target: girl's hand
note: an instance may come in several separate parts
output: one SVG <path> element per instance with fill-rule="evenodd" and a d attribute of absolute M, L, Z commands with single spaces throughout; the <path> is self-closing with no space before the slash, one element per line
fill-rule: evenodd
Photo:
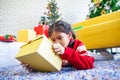
<path fill-rule="evenodd" d="M 72 65 L 66 60 L 63 60 L 62 62 L 62 66 L 65 67 Z"/>
<path fill-rule="evenodd" d="M 31 72 L 33 71 L 33 67 L 28 64 L 22 63 L 21 64 L 23 67 L 24 68 Z"/>
<path fill-rule="evenodd" d="M 52 46 L 55 53 L 59 55 L 60 55 L 64 54 L 65 48 L 59 43 L 54 43 Z"/>

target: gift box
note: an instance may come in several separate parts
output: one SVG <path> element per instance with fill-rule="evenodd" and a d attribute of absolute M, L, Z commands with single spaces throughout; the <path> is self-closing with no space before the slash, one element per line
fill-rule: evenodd
<path fill-rule="evenodd" d="M 86 20 L 82 22 L 77 23 L 72 25 L 75 33 L 76 34 L 76 38 L 81 40 L 86 45 L 87 49 L 96 49 L 103 48 L 118 47 L 120 46 L 120 11 L 116 11 L 108 14 L 105 14 L 101 16 L 96 17 L 91 19 Z"/>
<path fill-rule="evenodd" d="M 62 62 L 61 58 L 53 52 L 52 48 L 52 44 L 47 37 L 43 34 L 44 35 L 42 35 L 38 38 L 34 40 L 30 43 L 28 43 L 22 46 L 21 47 L 20 51 L 17 53 L 16 58 L 17 59 L 22 62 L 25 63 L 29 64 L 30 65 L 35 69 L 41 71 L 48 71 L 46 72 L 53 71 L 59 71 L 61 70 L 61 66 Z"/>
<path fill-rule="evenodd" d="M 46 25 L 42 25 L 38 24 L 40 25 L 34 27 L 34 31 L 36 32 L 36 35 L 40 35 L 45 34 L 48 38 L 48 26 Z"/>
<path fill-rule="evenodd" d="M 18 36 L 17 41 L 20 42 L 27 42 L 31 40 L 34 40 L 36 37 L 36 32 L 32 30 L 28 29 L 24 29 L 22 30 L 18 30 Z"/>

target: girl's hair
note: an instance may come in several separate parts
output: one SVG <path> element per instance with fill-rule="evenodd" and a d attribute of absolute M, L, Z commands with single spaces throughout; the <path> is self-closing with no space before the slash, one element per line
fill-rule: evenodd
<path fill-rule="evenodd" d="M 72 36 L 75 40 L 76 37 L 72 29 L 70 24 L 66 22 L 59 20 L 61 21 L 57 21 L 50 26 L 48 31 L 48 35 L 51 36 L 51 34 L 54 32 L 52 31 L 67 33 L 65 34 L 69 34 L 70 31 L 72 34 Z"/>

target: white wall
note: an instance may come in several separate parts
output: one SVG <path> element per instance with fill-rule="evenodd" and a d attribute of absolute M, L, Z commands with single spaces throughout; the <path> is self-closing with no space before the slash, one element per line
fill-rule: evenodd
<path fill-rule="evenodd" d="M 77 22 L 84 21 L 85 20 L 87 15 L 89 11 L 89 6 L 87 5 L 89 5 L 91 0 L 56 0 L 60 3 L 57 5 L 61 8 L 59 9 L 61 14 L 62 14 L 63 18 L 63 20 L 67 21 L 72 24 Z"/>
<path fill-rule="evenodd" d="M 47 3 L 48 5 L 48 0 L 0 0 L 0 35 L 11 34 L 13 34 L 17 36 L 17 31 L 20 29 L 32 29 L 38 24 L 41 14 L 42 16 L 45 11 L 46 11 Z M 88 5 L 89 5 L 91 0 L 56 0 L 58 4 L 59 9 L 59 13 L 63 14 L 62 15 L 63 20 L 64 20 L 72 24 L 78 22 L 82 21 L 86 19 L 86 15 L 88 14 L 88 9 L 89 9 Z"/>

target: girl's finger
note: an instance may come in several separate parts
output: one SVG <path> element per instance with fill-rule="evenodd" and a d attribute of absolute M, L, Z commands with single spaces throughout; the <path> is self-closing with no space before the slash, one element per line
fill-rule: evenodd
<path fill-rule="evenodd" d="M 53 49 L 57 49 L 58 48 L 57 44 L 54 44 L 52 45 Z"/>

